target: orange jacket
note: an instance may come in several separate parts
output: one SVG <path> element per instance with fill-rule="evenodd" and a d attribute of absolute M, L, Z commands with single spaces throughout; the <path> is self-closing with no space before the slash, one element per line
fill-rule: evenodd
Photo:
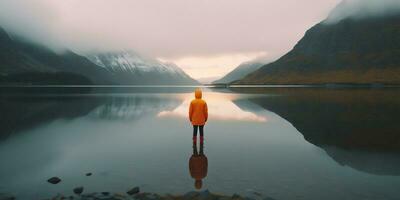
<path fill-rule="evenodd" d="M 201 99 L 202 97 L 202 92 L 200 89 L 196 89 L 195 92 L 195 99 L 191 101 L 189 111 L 189 120 L 191 121 L 192 125 L 205 125 L 206 122 L 208 118 L 208 110 L 207 105 L 205 101 Z"/>

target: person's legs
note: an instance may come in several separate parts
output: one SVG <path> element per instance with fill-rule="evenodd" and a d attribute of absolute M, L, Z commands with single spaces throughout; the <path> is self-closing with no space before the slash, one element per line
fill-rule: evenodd
<path fill-rule="evenodd" d="M 200 125 L 202 126 L 199 126 L 200 132 L 200 143 L 202 144 L 204 140 L 204 125 Z"/>
<path fill-rule="evenodd" d="M 203 143 L 200 143 L 200 150 L 199 155 L 204 155 L 204 147 Z"/>
<path fill-rule="evenodd" d="M 197 131 L 199 126 L 195 125 L 193 125 L 193 143 L 196 143 L 197 137 Z"/>
<path fill-rule="evenodd" d="M 195 141 L 193 144 L 193 154 L 194 156 L 198 156 L 197 144 Z"/>

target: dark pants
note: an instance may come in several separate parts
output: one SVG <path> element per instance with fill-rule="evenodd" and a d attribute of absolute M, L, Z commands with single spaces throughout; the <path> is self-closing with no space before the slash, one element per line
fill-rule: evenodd
<path fill-rule="evenodd" d="M 193 137 L 197 137 L 197 131 L 199 128 L 200 132 L 200 136 L 203 137 L 204 133 L 203 128 L 204 130 L 204 125 L 199 125 L 201 126 L 197 125 L 193 125 Z"/>

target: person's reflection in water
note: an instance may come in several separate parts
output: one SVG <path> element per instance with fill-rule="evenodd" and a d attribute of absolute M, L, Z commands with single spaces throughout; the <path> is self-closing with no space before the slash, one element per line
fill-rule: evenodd
<path fill-rule="evenodd" d="M 196 143 L 193 143 L 193 154 L 190 158 L 189 162 L 189 166 L 190 174 L 193 179 L 195 179 L 195 183 L 194 185 L 196 189 L 201 189 L 202 187 L 202 179 L 203 179 L 207 176 L 208 164 L 208 160 L 204 152 L 203 144 L 201 142 L 199 152 L 198 152 Z"/>

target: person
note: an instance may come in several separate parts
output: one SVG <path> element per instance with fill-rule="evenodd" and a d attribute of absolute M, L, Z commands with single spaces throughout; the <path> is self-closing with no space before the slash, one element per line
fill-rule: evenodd
<path fill-rule="evenodd" d="M 207 104 L 202 98 L 202 92 L 199 88 L 195 90 L 195 99 L 191 101 L 189 109 L 189 119 L 193 126 L 193 143 L 197 143 L 197 134 L 199 128 L 200 134 L 200 143 L 202 144 L 204 141 L 204 126 L 208 119 L 208 109 Z"/>
<path fill-rule="evenodd" d="M 197 149 L 197 145 L 195 142 L 193 145 L 193 153 L 189 160 L 189 169 L 191 177 L 195 180 L 194 186 L 198 190 L 202 188 L 203 182 L 202 180 L 207 176 L 208 166 L 208 160 L 204 152 L 203 148 L 203 144 L 200 144 L 200 153 L 198 153 Z"/>

